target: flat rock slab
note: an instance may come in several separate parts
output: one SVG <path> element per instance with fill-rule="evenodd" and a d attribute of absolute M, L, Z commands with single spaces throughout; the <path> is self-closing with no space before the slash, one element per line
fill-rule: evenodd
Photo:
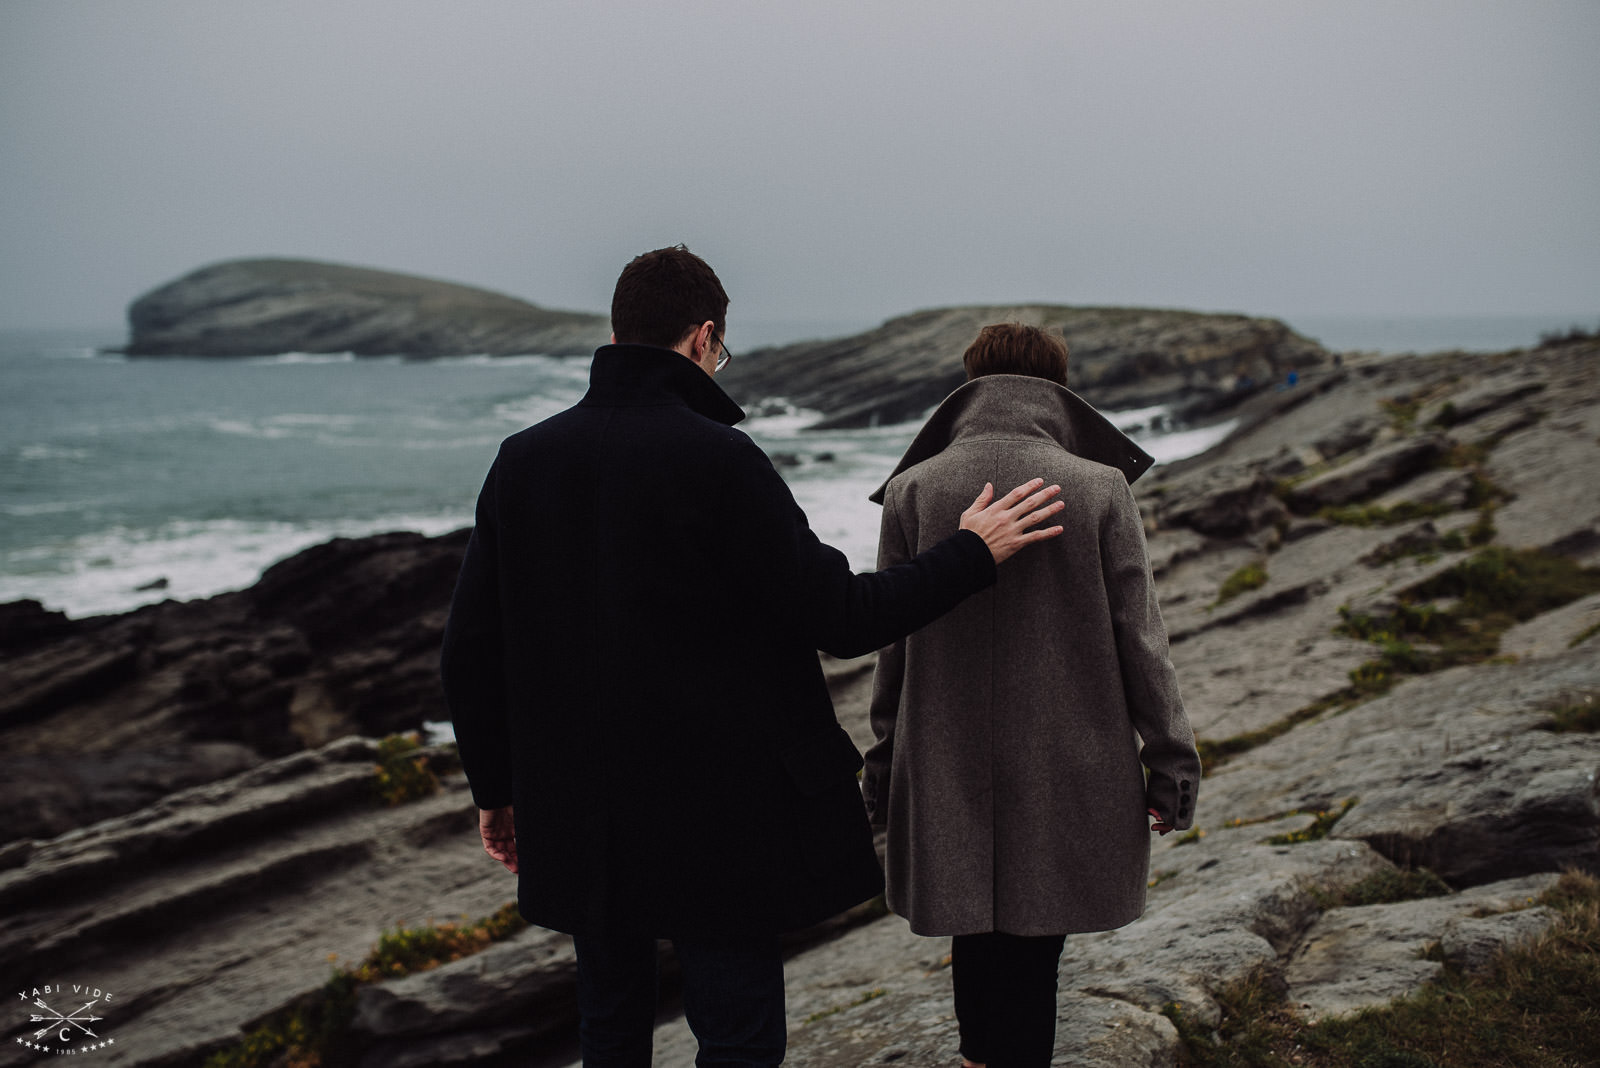
<path fill-rule="evenodd" d="M 1558 656 L 1581 644 L 1592 649 L 1597 647 L 1591 644 L 1600 633 L 1600 594 L 1593 594 L 1509 628 L 1501 637 L 1501 652 L 1521 659 Z"/>
<path fill-rule="evenodd" d="M 576 964 L 571 937 L 533 927 L 473 955 L 418 974 L 360 988 L 351 1030 L 371 1045 L 362 1064 L 399 1067 L 451 1063 L 472 1063 L 491 1054 L 527 1047 L 538 1039 L 570 1030 L 576 1018 Z"/>
<path fill-rule="evenodd" d="M 1213 772 L 1201 789 L 1199 821 L 1208 828 L 1231 818 L 1254 819 L 1289 808 L 1326 810 L 1351 797 L 1361 800 L 1333 830 L 1335 836 L 1365 839 L 1390 856 L 1433 868 L 1454 885 L 1492 881 L 1537 870 L 1556 870 L 1565 862 L 1600 867 L 1595 851 L 1600 818 L 1592 791 L 1600 737 L 1581 733 L 1555 734 L 1537 729 L 1552 709 L 1584 694 L 1600 692 L 1600 662 L 1582 648 L 1545 660 L 1452 669 L 1403 681 L 1384 697 L 1297 728 Z"/>
<path fill-rule="evenodd" d="M 1512 402 L 1545 390 L 1548 383 L 1539 378 L 1516 372 L 1493 377 L 1481 383 L 1433 402 L 1418 413 L 1418 422 L 1428 426 L 1436 422 L 1457 425 L 1469 422 L 1491 411 L 1499 409 Z"/>
<path fill-rule="evenodd" d="M 1558 878 L 1549 873 L 1476 887 L 1457 894 L 1389 904 L 1332 909 L 1315 922 L 1285 968 L 1289 999 L 1308 1020 L 1376 1007 L 1413 992 L 1440 973 L 1443 963 L 1424 954 L 1433 943 L 1479 966 L 1504 944 L 1543 932 L 1557 915 L 1552 909 L 1527 907 Z"/>
<path fill-rule="evenodd" d="M 1290 493 L 1290 504 L 1299 511 L 1310 512 L 1322 507 L 1343 505 L 1366 500 L 1408 481 L 1425 470 L 1445 451 L 1447 443 L 1443 436 L 1429 434 L 1411 438 L 1405 438 L 1365 453 L 1329 471 L 1296 485 Z"/>
<path fill-rule="evenodd" d="M 78 976 L 113 994 L 104 1026 L 117 1045 L 95 1052 L 105 1065 L 197 1065 L 212 1051 L 239 1040 L 254 1022 L 324 984 L 335 965 L 359 962 L 385 929 L 483 917 L 515 896 L 515 880 L 482 854 L 467 786 L 459 775 L 446 778 L 440 794 L 391 809 L 371 802 L 370 740 L 354 739 L 257 767 L 238 777 L 170 797 L 160 805 L 32 846 L 22 863 L 4 874 L 15 896 L 12 907 L 0 913 L 0 970 L 16 989 Z M 0 1065 L 31 1063 L 32 1050 L 0 1043 Z M 88 874 L 64 879 L 74 866 Z"/>

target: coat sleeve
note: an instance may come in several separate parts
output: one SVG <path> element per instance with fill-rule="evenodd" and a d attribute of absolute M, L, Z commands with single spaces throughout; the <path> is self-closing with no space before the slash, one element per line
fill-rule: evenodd
<path fill-rule="evenodd" d="M 1192 826 L 1201 770 L 1193 733 L 1182 702 L 1150 568 L 1142 520 L 1130 488 L 1120 472 L 1110 472 L 1109 505 L 1101 525 L 1101 554 L 1127 708 L 1142 743 L 1140 758 L 1149 770 L 1146 798 L 1147 807 L 1155 809 L 1167 823 L 1179 830 Z"/>
<path fill-rule="evenodd" d="M 874 677 L 869 716 L 876 743 L 866 752 L 862 786 L 864 800 L 872 826 L 877 830 L 887 826 L 890 773 L 892 766 L 894 737 L 904 680 L 905 637 L 880 650 Z M 886 495 L 881 522 L 877 566 L 881 570 L 900 565 L 911 558 L 910 545 L 900 521 L 896 497 L 892 490 Z"/>
<path fill-rule="evenodd" d="M 477 501 L 474 526 L 459 573 L 444 634 L 441 656 L 441 677 L 461 759 L 476 805 L 485 810 L 511 805 L 513 776 L 503 662 L 503 637 L 498 593 L 497 550 L 496 467 L 492 467 Z"/>
<path fill-rule="evenodd" d="M 781 618 L 797 639 L 842 659 L 870 653 L 933 621 L 972 594 L 993 584 L 996 573 L 994 558 L 979 535 L 962 530 L 903 563 L 871 573 L 853 574 L 844 554 L 820 541 L 769 459 L 754 443 L 746 444 L 728 477 L 735 505 L 730 533 L 730 551 L 740 553 L 740 570 L 746 577 L 752 603 Z"/>

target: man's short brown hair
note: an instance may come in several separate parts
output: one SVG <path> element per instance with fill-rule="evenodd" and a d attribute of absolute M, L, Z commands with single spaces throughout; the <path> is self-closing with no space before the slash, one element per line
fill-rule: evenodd
<path fill-rule="evenodd" d="M 693 329 L 708 321 L 713 321 L 718 339 L 724 334 L 728 297 L 715 273 L 708 264 L 681 244 L 640 254 L 624 268 L 615 287 L 611 312 L 612 331 L 617 342 L 673 348 Z"/>
<path fill-rule="evenodd" d="M 969 381 L 988 374 L 1011 374 L 1045 378 L 1066 387 L 1068 370 L 1068 346 L 1062 337 L 1037 327 L 1014 323 L 1000 323 L 983 327 L 977 338 L 966 350 L 963 359 Z"/>

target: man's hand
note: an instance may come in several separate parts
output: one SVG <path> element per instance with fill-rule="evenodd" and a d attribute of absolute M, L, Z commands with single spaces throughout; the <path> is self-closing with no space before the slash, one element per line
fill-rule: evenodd
<path fill-rule="evenodd" d="M 1157 810 L 1152 808 L 1147 810 L 1148 814 L 1156 821 L 1151 825 L 1150 830 L 1162 836 L 1169 834 L 1174 829 L 1170 824 L 1165 821 Z"/>
<path fill-rule="evenodd" d="M 999 500 L 993 500 L 994 487 L 988 482 L 973 504 L 961 515 L 960 528 L 973 531 L 983 538 L 997 565 L 1027 545 L 1059 535 L 1063 530 L 1059 525 L 1035 530 L 1029 529 L 1064 508 L 1064 501 L 1049 502 L 1061 491 L 1057 484 L 1041 489 L 1044 480 L 1036 478 L 1016 488 Z"/>
<path fill-rule="evenodd" d="M 518 873 L 518 860 L 512 805 L 501 808 L 480 811 L 480 834 L 485 850 L 492 858 L 501 863 L 512 873 Z"/>

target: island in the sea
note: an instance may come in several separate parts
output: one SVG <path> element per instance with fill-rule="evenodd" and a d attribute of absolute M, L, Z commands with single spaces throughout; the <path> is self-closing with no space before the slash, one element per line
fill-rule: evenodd
<path fill-rule="evenodd" d="M 735 399 L 750 407 L 781 401 L 824 413 L 819 426 L 856 427 L 916 418 L 965 380 L 960 356 L 983 324 L 1020 321 L 1060 332 L 1070 344 L 1073 387 L 1098 406 L 1121 409 L 1177 403 L 1191 416 L 1224 408 L 1272 382 L 1329 364 L 1330 353 L 1276 319 L 1227 313 L 1034 303 L 937 308 L 901 315 L 858 335 L 754 350 L 730 366 L 718 379 Z M 240 259 L 203 267 L 140 296 L 129 308 L 130 339 L 121 351 L 131 356 L 241 357 L 297 352 L 434 357 L 480 354 L 586 356 L 610 338 L 609 318 L 601 314 L 554 310 L 483 289 L 381 270 L 296 259 Z"/>
<path fill-rule="evenodd" d="M 129 308 L 130 339 L 121 351 L 131 356 L 244 357 L 298 352 L 431 357 L 473 354 L 504 355 L 520 354 L 587 355 L 609 339 L 610 325 L 605 315 L 549 309 L 509 296 L 469 286 L 380 270 L 303 259 L 238 259 L 202 267 L 139 297 Z"/>

